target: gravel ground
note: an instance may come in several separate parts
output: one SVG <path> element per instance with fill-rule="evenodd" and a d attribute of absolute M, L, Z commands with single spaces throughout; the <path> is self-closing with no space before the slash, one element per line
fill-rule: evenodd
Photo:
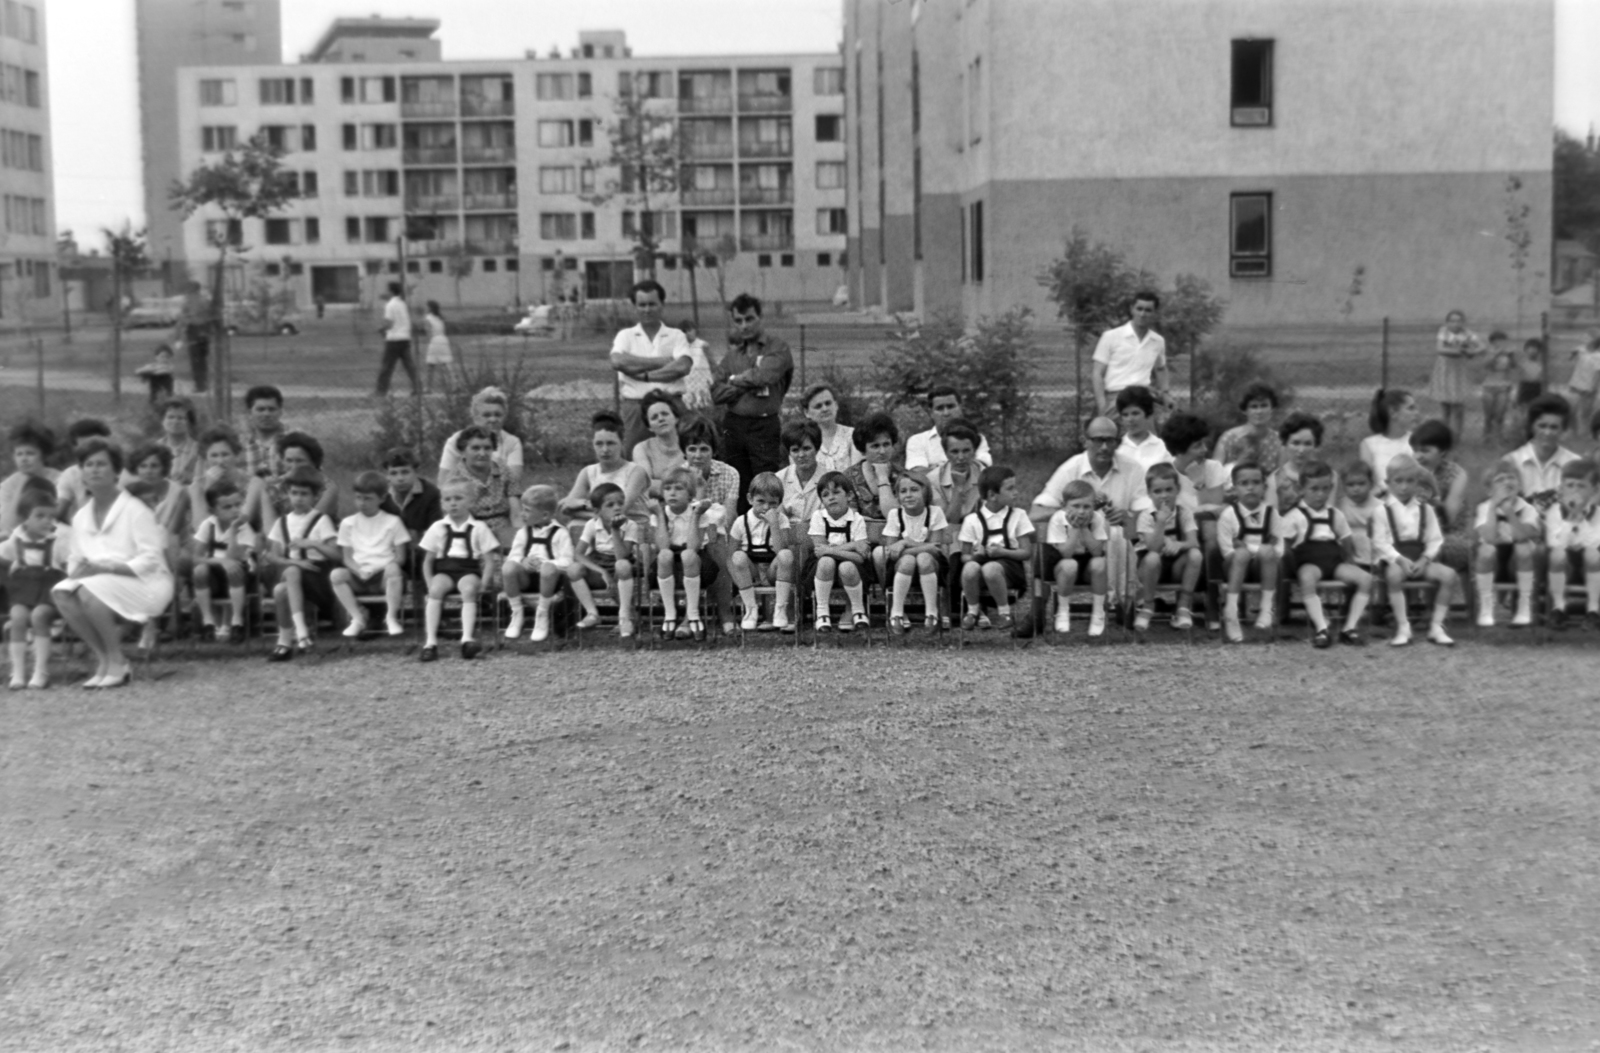
<path fill-rule="evenodd" d="M 0 1050 L 1198 1049 L 1585 1050 L 1600 1048 L 1600 860 L 1594 836 L 1598 733 L 1591 652 L 1554 646 L 1312 652 L 1304 646 L 1051 648 L 989 642 L 964 650 L 759 649 L 647 654 L 594 649 L 421 666 L 387 654 L 274 667 L 257 660 L 170 665 L 114 696 L 63 690 L 2 696 Z"/>

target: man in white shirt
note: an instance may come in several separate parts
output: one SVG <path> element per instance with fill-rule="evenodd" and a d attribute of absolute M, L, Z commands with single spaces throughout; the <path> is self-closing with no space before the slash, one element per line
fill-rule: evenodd
<path fill-rule="evenodd" d="M 649 391 L 658 389 L 681 396 L 685 389 L 685 379 L 695 364 L 683 331 L 664 325 L 661 319 L 666 291 L 657 281 L 646 279 L 632 286 L 631 297 L 639 324 L 618 332 L 608 359 L 618 375 L 624 428 L 623 442 L 624 456 L 630 455 L 634 445 L 649 437 L 640 402 Z"/>
<path fill-rule="evenodd" d="M 929 390 L 928 403 L 933 427 L 927 431 L 912 435 L 907 439 L 905 449 L 905 466 L 907 470 L 920 471 L 936 468 L 946 462 L 947 458 L 943 447 L 941 435 L 942 429 L 952 421 L 963 418 L 959 395 L 954 386 L 936 385 Z M 981 468 L 993 466 L 992 454 L 985 438 L 980 435 L 975 460 Z"/>
<path fill-rule="evenodd" d="M 1158 293 L 1146 290 L 1135 293 L 1129 323 L 1102 333 L 1094 352 L 1092 380 L 1097 404 L 1101 413 L 1112 413 L 1116 395 L 1125 388 L 1136 385 L 1150 388 L 1158 400 L 1164 401 L 1167 384 L 1166 346 L 1163 338 L 1151 328 L 1160 309 Z"/>
<path fill-rule="evenodd" d="M 1086 450 L 1060 465 L 1034 500 L 1028 516 L 1037 524 L 1045 527 L 1055 512 L 1062 507 L 1061 495 L 1067 483 L 1080 478 L 1093 486 L 1101 498 L 1099 502 L 1111 534 L 1107 547 L 1107 562 L 1110 592 L 1117 597 L 1128 595 L 1133 583 L 1128 566 L 1132 551 L 1128 534 L 1136 521 L 1131 508 L 1137 499 L 1147 496 L 1144 468 L 1138 461 L 1118 448 L 1122 437 L 1116 422 L 1107 417 L 1095 417 L 1085 429 Z"/>
<path fill-rule="evenodd" d="M 412 329 L 409 311 L 403 295 L 403 285 L 398 282 L 390 282 L 388 288 L 390 297 L 384 308 L 384 351 L 376 388 L 376 395 L 383 398 L 388 394 L 390 382 L 396 363 L 403 365 L 410 379 L 414 396 L 420 396 L 421 390 L 412 349 Z"/>

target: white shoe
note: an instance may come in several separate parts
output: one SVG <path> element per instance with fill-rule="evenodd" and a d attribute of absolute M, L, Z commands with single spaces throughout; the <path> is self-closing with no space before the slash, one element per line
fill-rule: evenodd
<path fill-rule="evenodd" d="M 619 638 L 627 639 L 633 637 L 635 633 L 635 628 L 634 623 L 631 618 L 619 617 L 617 625 L 617 629 Z"/>
<path fill-rule="evenodd" d="M 786 632 L 791 629 L 792 624 L 786 610 L 780 609 L 774 611 L 772 622 L 775 629 L 781 632 Z"/>
<path fill-rule="evenodd" d="M 403 624 L 397 619 L 391 618 L 386 621 L 386 632 L 388 636 L 395 637 L 405 634 Z"/>
<path fill-rule="evenodd" d="M 1183 607 L 1179 607 L 1176 612 L 1171 621 L 1172 628 L 1179 630 L 1188 630 L 1192 628 L 1193 624 L 1193 619 L 1192 612 L 1187 608 Z"/>
<path fill-rule="evenodd" d="M 536 611 L 534 625 L 529 637 L 531 642 L 542 642 L 548 638 L 550 633 L 549 614 L 548 608 Z"/>
<path fill-rule="evenodd" d="M 1273 607 L 1263 605 L 1254 623 L 1254 627 L 1259 630 L 1271 630 L 1273 627 Z"/>
<path fill-rule="evenodd" d="M 1135 631 L 1144 632 L 1149 629 L 1153 615 L 1151 608 L 1141 606 L 1137 611 L 1134 625 Z"/>
<path fill-rule="evenodd" d="M 1477 626 L 1481 628 L 1492 628 L 1496 625 L 1493 605 L 1489 603 L 1485 603 L 1480 606 L 1480 610 L 1477 617 Z"/>
<path fill-rule="evenodd" d="M 504 634 L 505 638 L 509 640 L 514 639 L 520 636 L 524 627 L 524 608 L 519 606 L 514 608 Z"/>
<path fill-rule="evenodd" d="M 586 614 L 577 624 L 577 628 L 582 629 L 588 629 L 593 628 L 599 625 L 601 619 L 597 612 L 593 614 Z"/>
<path fill-rule="evenodd" d="M 1070 633 L 1071 621 L 1070 613 L 1063 605 L 1057 612 L 1054 619 L 1054 628 L 1057 633 Z"/>
<path fill-rule="evenodd" d="M 1095 638 L 1103 635 L 1106 627 L 1106 615 L 1104 610 L 1092 611 L 1087 635 L 1091 638 Z"/>
<path fill-rule="evenodd" d="M 746 610 L 740 624 L 740 628 L 745 631 L 752 631 L 756 630 L 760 622 L 760 614 L 759 607 L 757 606 Z"/>
<path fill-rule="evenodd" d="M 1530 605 L 1524 602 L 1518 604 L 1516 611 L 1510 623 L 1514 627 L 1526 627 L 1532 625 L 1532 615 Z"/>
<path fill-rule="evenodd" d="M 1240 644 L 1243 640 L 1243 634 L 1238 612 L 1224 613 L 1223 624 L 1225 637 L 1228 642 Z"/>
<path fill-rule="evenodd" d="M 1395 647 L 1400 647 L 1409 646 L 1412 642 L 1412 633 L 1409 624 L 1404 624 L 1399 627 L 1394 635 L 1389 642 L 1390 646 Z"/>
<path fill-rule="evenodd" d="M 1445 631 L 1443 626 L 1439 624 L 1433 624 L 1430 628 L 1427 635 L 1429 642 L 1442 646 L 1449 647 L 1454 645 L 1454 641 Z"/>
<path fill-rule="evenodd" d="M 366 630 L 366 621 L 363 617 L 357 619 L 353 619 L 342 633 L 345 638 L 353 639 L 360 637 Z"/>

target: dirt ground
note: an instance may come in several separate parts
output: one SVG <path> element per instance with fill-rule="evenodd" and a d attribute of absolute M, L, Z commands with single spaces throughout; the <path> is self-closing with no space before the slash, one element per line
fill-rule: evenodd
<path fill-rule="evenodd" d="M 1594 825 L 1600 746 L 1592 648 L 1477 644 L 1452 651 L 1203 646 L 1017 647 L 994 639 L 966 649 L 765 648 L 642 653 L 597 649 L 417 665 L 392 653 L 271 667 L 258 659 L 167 664 L 120 694 L 61 690 L 0 695 L 1 1050 L 998 1050 L 1592 1050 L 1600 1047 L 1600 866 Z"/>

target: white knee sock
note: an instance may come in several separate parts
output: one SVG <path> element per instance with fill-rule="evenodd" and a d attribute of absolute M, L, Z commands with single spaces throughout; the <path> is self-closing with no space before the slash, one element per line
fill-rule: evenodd
<path fill-rule="evenodd" d="M 694 576 L 685 575 L 683 580 L 685 597 L 686 621 L 698 621 L 701 617 L 700 605 L 701 595 L 701 579 L 698 575 Z"/>
<path fill-rule="evenodd" d="M 1474 577 L 1480 616 L 1485 612 L 1493 612 L 1496 602 L 1496 597 L 1494 585 L 1494 574 L 1478 572 Z M 1556 572 L 1552 571 L 1551 575 L 1553 580 Z"/>
<path fill-rule="evenodd" d="M 443 609 L 443 600 L 430 597 L 426 600 L 425 607 L 424 623 L 425 631 L 425 646 L 437 646 L 437 637 Z"/>
<path fill-rule="evenodd" d="M 863 586 L 858 580 L 857 584 L 844 586 L 853 614 L 864 613 Z"/>
<path fill-rule="evenodd" d="M 938 610 L 938 599 L 939 577 L 938 572 L 929 572 L 920 576 L 921 589 L 927 615 L 936 615 Z"/>
<path fill-rule="evenodd" d="M 831 594 L 833 583 L 832 579 L 825 580 L 819 576 L 814 579 L 814 585 L 816 600 L 817 617 L 831 617 L 830 605 L 831 601 Z"/>
<path fill-rule="evenodd" d="M 463 600 L 460 613 L 461 619 L 461 642 L 469 642 L 475 638 L 478 604 L 476 600 Z"/>
<path fill-rule="evenodd" d="M 891 617 L 903 617 L 906 598 L 909 592 L 912 579 L 911 575 L 906 573 L 896 573 L 893 583 Z"/>

